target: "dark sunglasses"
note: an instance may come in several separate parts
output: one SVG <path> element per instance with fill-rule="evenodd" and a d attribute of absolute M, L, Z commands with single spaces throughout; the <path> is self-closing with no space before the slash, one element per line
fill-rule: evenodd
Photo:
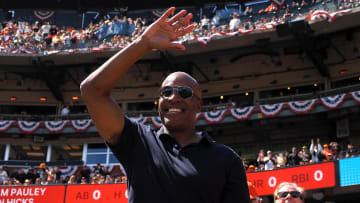
<path fill-rule="evenodd" d="M 177 94 L 182 98 L 185 99 L 190 97 L 195 96 L 192 88 L 185 86 L 179 86 L 175 87 L 169 86 L 165 86 L 160 89 L 160 96 L 164 98 L 168 98 L 172 96 L 174 93 L 175 88 L 177 90 Z"/>
<path fill-rule="evenodd" d="M 289 193 L 293 198 L 297 198 L 300 197 L 300 192 L 296 191 L 293 191 L 289 192 L 279 192 L 278 195 L 279 198 L 286 198 L 288 195 Z"/>

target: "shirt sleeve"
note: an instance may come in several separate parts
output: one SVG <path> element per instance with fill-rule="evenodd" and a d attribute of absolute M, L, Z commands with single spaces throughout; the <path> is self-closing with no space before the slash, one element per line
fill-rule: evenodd
<path fill-rule="evenodd" d="M 248 188 L 246 175 L 244 166 L 243 166 L 241 158 L 238 156 L 236 156 L 233 162 L 229 171 L 229 174 L 226 181 L 222 203 L 235 203 L 233 202 L 242 203 L 249 203 L 250 201 L 249 191 Z"/>
<path fill-rule="evenodd" d="M 131 157 L 132 151 L 131 151 L 139 140 L 140 132 L 140 126 L 135 122 L 134 122 L 127 117 L 125 115 L 125 120 L 123 132 L 121 133 L 120 137 L 116 143 L 114 144 L 107 143 L 107 144 L 121 164 L 123 164 L 126 168 L 131 160 Z"/>

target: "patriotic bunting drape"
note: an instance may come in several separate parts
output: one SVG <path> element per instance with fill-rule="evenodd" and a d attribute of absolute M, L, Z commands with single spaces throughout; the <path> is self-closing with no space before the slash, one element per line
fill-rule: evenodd
<path fill-rule="evenodd" d="M 17 121 L 17 124 L 19 128 L 23 133 L 30 134 L 34 133 L 40 126 L 41 122 L 29 121 Z"/>
<path fill-rule="evenodd" d="M 225 117 L 226 109 L 221 109 L 223 110 L 218 110 L 214 111 L 204 112 L 203 115 L 205 119 L 209 124 L 220 123 L 223 119 Z"/>
<path fill-rule="evenodd" d="M 315 105 L 317 100 L 316 99 L 312 99 L 312 100 L 301 101 L 297 101 L 289 102 L 287 103 L 289 107 L 294 113 L 299 114 L 303 114 L 307 113 L 311 111 Z"/>
<path fill-rule="evenodd" d="M 61 172 L 61 177 L 65 178 L 67 176 L 75 175 L 81 171 L 83 166 L 60 166 L 59 168 Z M 108 170 L 111 174 L 112 173 L 115 171 L 119 171 L 124 175 L 126 174 L 124 169 L 123 168 L 121 164 L 117 165 L 110 165 L 108 166 Z M 96 166 L 92 166 L 94 167 L 90 167 L 90 169 L 92 172 L 94 171 Z M 51 166 L 50 168 L 52 168 Z"/>
<path fill-rule="evenodd" d="M 360 103 L 360 91 L 353 91 L 355 92 L 351 92 L 350 94 L 355 101 L 359 103 Z"/>
<path fill-rule="evenodd" d="M 344 94 L 340 94 L 340 95 L 324 97 L 320 98 L 320 101 L 326 108 L 331 109 L 335 109 L 339 107 L 343 102 L 345 98 L 346 94 L 347 95 L 345 92 Z"/>
<path fill-rule="evenodd" d="M 259 109 L 264 116 L 267 117 L 274 117 L 278 115 L 281 111 L 283 109 L 284 103 L 279 103 L 277 104 L 271 104 L 259 105 Z"/>
<path fill-rule="evenodd" d="M 0 121 L 0 132 L 2 132 L 6 131 L 10 128 L 13 123 L 15 123 L 15 121 L 11 120 L 3 120 L 5 121 Z"/>
<path fill-rule="evenodd" d="M 88 120 L 73 120 L 72 119 L 71 124 L 75 130 L 75 131 L 79 132 L 83 132 L 87 130 L 90 125 L 91 125 L 92 121 L 91 119 L 86 119 Z"/>
<path fill-rule="evenodd" d="M 249 107 L 239 108 L 230 108 L 230 113 L 235 119 L 240 120 L 244 120 L 248 119 L 251 115 L 255 108 L 254 106 L 247 106 Z"/>
<path fill-rule="evenodd" d="M 47 130 L 51 133 L 58 133 L 62 131 L 65 127 L 69 121 L 65 120 L 63 121 L 44 121 L 44 125 Z"/>
<path fill-rule="evenodd" d="M 217 109 L 206 112 L 201 112 L 196 115 L 196 120 L 203 116 L 208 124 L 214 124 L 222 122 L 227 113 L 237 120 L 246 120 L 250 118 L 256 106 L 265 117 L 276 117 L 283 109 L 286 105 L 293 112 L 296 114 L 305 114 L 311 112 L 318 101 L 322 105 L 331 110 L 336 109 L 342 104 L 348 95 L 356 102 L 360 104 L 360 91 L 353 91 L 355 92 L 346 93 L 333 96 L 322 97 L 318 99 L 312 99 L 301 101 L 292 101 L 285 103 L 269 104 L 254 106 L 250 106 L 242 108 L 227 108 Z M 61 133 L 64 129 L 70 123 L 73 128 L 76 132 L 85 132 L 92 124 L 92 119 L 87 120 L 55 121 L 24 121 L 4 120 L 0 120 L 0 132 L 6 132 L 16 123 L 21 132 L 27 134 L 31 134 L 36 132 L 38 128 L 42 125 L 46 128 L 49 133 Z M 161 120 L 158 116 L 148 117 L 141 116 L 139 117 L 132 117 L 129 119 L 142 124 L 150 123 L 157 128 L 161 128 L 162 124 Z"/>

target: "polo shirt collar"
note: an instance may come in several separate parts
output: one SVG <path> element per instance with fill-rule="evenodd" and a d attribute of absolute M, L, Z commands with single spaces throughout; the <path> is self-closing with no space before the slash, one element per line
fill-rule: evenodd
<path fill-rule="evenodd" d="M 199 143 L 199 144 L 203 144 L 209 146 L 215 143 L 215 141 L 210 137 L 206 131 L 202 131 L 200 132 L 202 137 Z M 170 135 L 164 132 L 164 126 L 163 126 L 155 133 L 157 134 L 155 134 L 157 138 L 161 140 L 161 137 L 166 136 L 172 139 L 174 138 Z"/>

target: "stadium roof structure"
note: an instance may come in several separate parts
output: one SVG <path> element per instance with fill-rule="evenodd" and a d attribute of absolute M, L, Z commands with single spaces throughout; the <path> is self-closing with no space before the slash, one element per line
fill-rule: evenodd
<path fill-rule="evenodd" d="M 244 4 L 245 2 L 254 1 L 252 0 L 232 0 L 234 1 L 227 0 L 223 1 L 219 0 L 177 0 L 167 1 L 159 0 L 143 1 L 121 0 L 104 0 L 100 1 L 96 0 L 55 0 L 51 1 L 47 0 L 31 1 L 7 0 L 2 0 L 0 3 L 0 8 L 7 9 L 20 9 L 53 10 L 114 10 L 123 8 L 127 8 L 129 10 L 141 10 L 158 9 L 167 8 L 172 6 L 181 7 L 201 7 L 207 5 L 223 5 L 226 3 L 235 3 Z"/>

